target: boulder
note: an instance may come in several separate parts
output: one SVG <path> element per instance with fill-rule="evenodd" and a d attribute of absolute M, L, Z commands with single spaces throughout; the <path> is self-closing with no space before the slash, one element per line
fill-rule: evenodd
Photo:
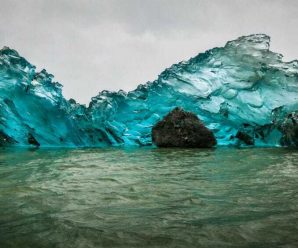
<path fill-rule="evenodd" d="M 194 113 L 184 111 L 182 108 L 177 107 L 173 110 L 160 121 L 153 126 L 152 131 L 152 139 L 153 143 L 159 147 L 180 147 L 203 148 L 209 148 L 215 146 L 217 142 L 212 131 L 205 127 L 204 125 Z"/>

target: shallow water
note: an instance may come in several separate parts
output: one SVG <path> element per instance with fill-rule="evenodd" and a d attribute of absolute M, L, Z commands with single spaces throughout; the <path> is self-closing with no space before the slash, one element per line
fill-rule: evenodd
<path fill-rule="evenodd" d="M 205 150 L 187 149 L 146 149 L 50 149 L 46 150 L 10 149 L 0 149 L 0 247 L 125 247 L 298 247 L 298 151 L 283 149 L 239 149 L 225 148 Z"/>

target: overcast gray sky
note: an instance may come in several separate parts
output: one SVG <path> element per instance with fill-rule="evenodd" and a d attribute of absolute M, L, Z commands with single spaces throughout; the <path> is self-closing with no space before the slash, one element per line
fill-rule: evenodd
<path fill-rule="evenodd" d="M 55 75 L 55 79 L 64 85 L 64 95 L 68 98 L 72 97 L 82 103 L 86 103 L 101 90 L 132 90 L 139 84 L 154 80 L 160 72 L 174 63 L 189 59 L 197 54 L 215 46 L 222 46 L 229 40 L 234 39 L 240 36 L 255 33 L 266 33 L 272 37 L 271 49 L 285 55 L 285 60 L 292 60 L 298 57 L 298 32 L 298 0 L 58 0 L 0 0 L 0 46 L 8 46 L 16 50 L 39 69 L 45 68 L 49 72 Z"/>

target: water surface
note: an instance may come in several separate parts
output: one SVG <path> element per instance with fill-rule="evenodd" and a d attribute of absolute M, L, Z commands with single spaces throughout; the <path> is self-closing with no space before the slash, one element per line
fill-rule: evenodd
<path fill-rule="evenodd" d="M 36 150 L 20 149 L 0 149 L 0 247 L 18 247 L 23 248 L 50 247 L 194 247 L 298 247 L 298 151 L 286 149 L 239 149 L 225 148 L 205 150 L 187 149 L 141 149 L 40 149 Z"/>

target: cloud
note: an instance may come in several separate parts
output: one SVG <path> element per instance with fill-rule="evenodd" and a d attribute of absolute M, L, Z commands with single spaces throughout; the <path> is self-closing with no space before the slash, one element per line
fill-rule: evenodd
<path fill-rule="evenodd" d="M 266 33 L 272 37 L 272 50 L 282 53 L 290 60 L 298 57 L 298 35 L 296 31 L 298 24 L 298 0 L 212 0 L 110 0 L 14 0 L 0 0 L 0 46 L 9 46 L 17 50 L 32 63 L 39 68 L 45 68 L 54 75 L 56 79 L 64 85 L 64 93 L 66 97 L 71 97 L 85 103 L 99 91 L 104 89 L 115 90 L 120 89 L 129 90 L 133 89 L 140 83 L 155 79 L 161 71 L 172 64 L 186 59 L 215 46 L 222 46 L 229 40 L 252 33 Z"/>

